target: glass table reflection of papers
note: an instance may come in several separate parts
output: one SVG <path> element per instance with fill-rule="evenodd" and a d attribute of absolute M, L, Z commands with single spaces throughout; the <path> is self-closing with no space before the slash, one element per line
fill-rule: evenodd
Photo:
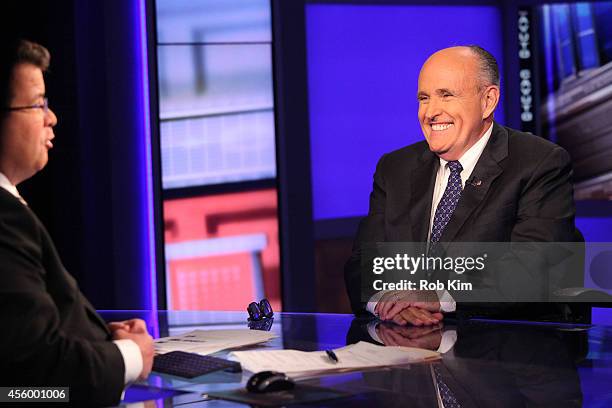
<path fill-rule="evenodd" d="M 339 314 L 312 314 L 276 313 L 271 331 L 278 336 L 260 347 L 266 349 L 292 349 L 311 351 L 337 348 L 361 341 L 439 348 L 443 338 L 455 339 L 440 361 L 370 371 L 339 374 L 306 380 L 307 384 L 347 392 L 351 396 L 312 405 L 352 407 L 359 406 L 411 406 L 438 407 L 438 390 L 443 385 L 463 407 L 570 406 L 600 407 L 612 405 L 612 326 L 597 326 L 479 320 L 458 323 L 449 321 L 442 327 L 428 329 L 387 325 Z M 218 372 L 191 379 L 185 379 L 153 373 L 146 382 L 132 387 L 125 393 L 128 400 L 155 399 L 144 406 L 185 407 L 238 406 L 242 404 L 219 400 L 206 400 L 201 396 L 210 392 L 243 388 L 251 372 L 235 373 Z M 246 312 L 192 312 L 105 311 L 101 313 L 107 321 L 136 317 L 143 318 L 157 337 L 176 335 L 197 329 L 209 330 L 247 328 Z M 186 391 L 190 393 L 173 396 L 172 391 Z M 228 352 L 221 352 L 214 356 L 226 357 Z"/>

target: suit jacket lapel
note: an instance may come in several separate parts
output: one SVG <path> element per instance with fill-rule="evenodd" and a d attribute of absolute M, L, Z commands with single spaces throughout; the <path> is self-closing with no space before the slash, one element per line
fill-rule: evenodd
<path fill-rule="evenodd" d="M 426 148 L 420 157 L 420 161 L 417 167 L 410 175 L 411 186 L 410 211 L 410 217 L 412 228 L 413 240 L 416 242 L 426 242 L 427 240 L 431 215 L 432 200 L 436 177 L 439 166 L 439 161 L 438 157 Z"/>
<path fill-rule="evenodd" d="M 440 239 L 440 242 L 449 242 L 454 241 L 461 228 L 472 213 L 481 203 L 486 196 L 489 189 L 496 178 L 501 174 L 503 170 L 499 163 L 508 156 L 508 136 L 507 131 L 495 123 L 490 139 L 484 149 L 461 195 L 459 202 Z"/>

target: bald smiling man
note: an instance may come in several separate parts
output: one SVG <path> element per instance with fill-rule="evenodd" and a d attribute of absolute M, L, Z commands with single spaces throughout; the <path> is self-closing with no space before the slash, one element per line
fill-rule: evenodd
<path fill-rule="evenodd" d="M 353 312 L 358 315 L 369 314 L 401 324 L 426 325 L 438 324 L 447 313 L 456 311 L 457 305 L 452 296 L 444 290 L 421 294 L 415 298 L 413 291 L 388 291 L 375 293 L 365 299 L 361 289 L 361 252 L 368 244 L 380 242 L 424 242 L 430 250 L 439 242 L 571 242 L 575 234 L 571 158 L 564 149 L 542 138 L 502 126 L 494 121 L 494 113 L 500 98 L 499 66 L 491 54 L 479 46 L 459 46 L 441 50 L 430 56 L 423 65 L 418 80 L 418 117 L 425 140 L 383 155 L 376 168 L 368 215 L 361 221 L 350 258 L 345 268 L 345 280 Z"/>

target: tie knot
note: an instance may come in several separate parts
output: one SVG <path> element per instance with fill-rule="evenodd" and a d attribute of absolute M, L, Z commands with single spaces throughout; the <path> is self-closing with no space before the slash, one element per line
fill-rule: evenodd
<path fill-rule="evenodd" d="M 452 174 L 453 173 L 460 173 L 463 169 L 463 168 L 459 161 L 449 161 L 447 164 Z"/>

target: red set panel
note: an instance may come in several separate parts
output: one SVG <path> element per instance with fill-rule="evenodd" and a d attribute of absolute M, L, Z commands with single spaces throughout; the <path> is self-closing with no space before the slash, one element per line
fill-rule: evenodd
<path fill-rule="evenodd" d="M 165 239 L 167 263 L 167 291 L 169 295 L 168 310 L 245 310 L 250 301 L 260 301 L 255 297 L 263 295 L 268 298 L 275 310 L 281 310 L 280 291 L 280 269 L 277 210 L 277 194 L 275 189 L 262 190 L 183 199 L 165 200 L 164 205 Z"/>

